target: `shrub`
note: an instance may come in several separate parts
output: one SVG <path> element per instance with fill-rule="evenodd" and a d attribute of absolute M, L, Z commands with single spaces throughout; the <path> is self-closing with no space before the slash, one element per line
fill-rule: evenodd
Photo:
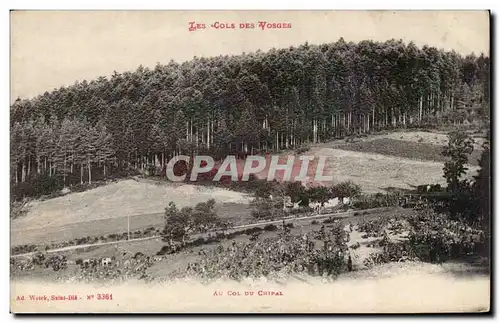
<path fill-rule="evenodd" d="M 35 265 L 42 266 L 44 263 L 46 258 L 46 254 L 41 252 L 36 252 L 32 257 L 31 259 L 33 264 Z"/>
<path fill-rule="evenodd" d="M 203 237 L 199 237 L 201 238 L 198 238 L 192 242 L 191 243 L 190 245 L 194 246 L 198 246 L 202 245 L 206 243 L 206 241 Z"/>
<path fill-rule="evenodd" d="M 351 248 L 355 250 L 359 248 L 361 246 L 359 242 L 357 242 L 354 244 L 349 248 Z"/>
<path fill-rule="evenodd" d="M 19 245 L 21 246 L 16 246 L 11 249 L 11 254 L 13 255 L 26 253 L 33 252 L 37 250 L 37 246 L 35 245 Z"/>
<path fill-rule="evenodd" d="M 419 258 L 425 261 L 436 262 L 443 262 L 452 259 L 457 259 L 472 254 L 479 253 L 487 244 L 483 231 L 471 227 L 462 221 L 452 220 L 446 215 L 442 214 L 437 214 L 431 210 L 427 209 L 423 209 L 416 215 L 407 219 L 411 226 L 409 237 L 409 243 L 416 254 Z"/>
<path fill-rule="evenodd" d="M 278 199 L 272 200 L 268 198 L 256 198 L 251 204 L 252 208 L 251 215 L 257 219 L 271 219 L 280 217 L 284 215 L 283 208 L 283 203 Z"/>
<path fill-rule="evenodd" d="M 306 207 L 300 207 L 295 209 L 291 209 L 289 210 L 289 214 L 294 215 L 307 213 L 312 211 L 312 209 L 308 206 Z"/>
<path fill-rule="evenodd" d="M 385 194 L 377 193 L 378 194 L 373 194 L 360 196 L 355 199 L 352 203 L 355 208 L 360 210 L 384 207 L 399 206 L 399 194 L 389 193 Z"/>
<path fill-rule="evenodd" d="M 279 228 L 275 225 L 273 224 L 269 224 L 265 226 L 264 229 L 266 231 L 275 231 Z"/>
<path fill-rule="evenodd" d="M 299 273 L 307 273 L 311 275 L 327 276 L 335 276 L 348 270 L 347 255 L 348 251 L 346 240 L 337 232 L 323 232 L 323 244 L 318 250 L 313 240 L 303 239 L 302 235 L 292 235 L 289 231 L 277 236 L 251 241 L 247 243 L 238 243 L 234 241 L 232 246 L 225 248 L 221 245 L 205 254 L 200 261 L 190 265 L 185 272 L 179 271 L 178 275 L 193 276 L 204 279 L 212 279 L 223 278 L 239 280 L 245 277 L 281 277 L 286 274 Z M 312 232 L 313 236 L 319 232 Z M 231 253 L 231 257 L 226 256 Z"/>
<path fill-rule="evenodd" d="M 158 256 L 164 255 L 170 253 L 171 249 L 171 246 L 170 245 L 166 245 L 164 246 L 159 250 L 161 251 L 158 251 L 156 255 L 160 255 Z"/>
<path fill-rule="evenodd" d="M 310 150 L 310 146 L 306 144 L 301 145 L 299 148 L 298 147 L 295 151 L 296 155 L 304 153 Z"/>
<path fill-rule="evenodd" d="M 27 214 L 29 210 L 29 199 L 26 198 L 22 201 L 15 201 L 11 200 L 10 205 L 10 216 L 11 218 L 15 218 L 23 216 Z"/>
<path fill-rule="evenodd" d="M 387 218 L 382 217 L 375 220 L 367 221 L 363 221 L 358 224 L 358 230 L 361 232 L 365 232 L 368 237 L 376 237 L 380 236 L 384 231 L 384 228 L 388 225 L 389 221 Z"/>
<path fill-rule="evenodd" d="M 244 234 L 249 235 L 251 235 L 257 232 L 260 232 L 264 230 L 260 227 L 251 227 L 253 228 L 249 228 L 245 230 L 244 229 Z"/>

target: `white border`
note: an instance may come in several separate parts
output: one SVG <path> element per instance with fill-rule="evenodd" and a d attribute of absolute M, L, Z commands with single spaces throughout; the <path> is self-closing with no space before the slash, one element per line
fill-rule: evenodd
<path fill-rule="evenodd" d="M 184 9 L 191 10 L 200 9 L 207 10 L 224 9 L 228 10 L 259 9 L 315 10 L 324 9 L 346 10 L 351 9 L 373 9 L 410 10 L 420 9 L 441 10 L 492 9 L 493 14 L 498 13 L 497 9 L 499 1 L 486 1 L 482 0 L 466 1 L 439 1 L 433 0 L 407 1 L 392 1 L 388 0 L 368 1 L 350 0 L 345 2 L 335 1 L 319 1 L 311 0 L 292 3 L 288 1 L 280 1 L 258 0 L 242 2 L 216 1 L 185 1 L 165 4 L 160 1 L 143 0 L 139 1 L 122 0 L 118 1 L 91 0 L 85 1 L 30 1 L 4 1 L 1 4 L 0 16 L 2 29 L 0 33 L 1 37 L 2 70 L 1 85 L 2 101 L 7 105 L 1 109 L 3 126 L 2 128 L 1 145 L 3 152 L 1 162 L 1 193 L 2 205 L 4 210 L 2 219 L 4 228 L 2 252 L 0 258 L 6 263 L 1 268 L 5 281 L 1 301 L 3 306 L 2 315 L 4 319 L 13 320 L 13 315 L 4 316 L 9 310 L 9 273 L 7 262 L 9 255 L 9 205 L 8 196 L 9 192 L 8 179 L 9 125 L 8 127 L 9 113 L 10 72 L 9 51 L 10 47 L 9 36 L 9 9 L 82 10 L 88 10 L 92 9 L 105 10 L 117 9 L 122 10 L 132 9 L 139 10 L 179 10 Z M 338 321 L 345 321 L 346 317 L 327 317 L 327 319 Z M 109 317 L 92 318 L 99 322 L 109 321 Z M 53 317 L 43 317 L 37 319 L 49 322 L 53 321 Z M 500 219 L 496 219 L 495 232 L 499 232 L 498 230 Z M 158 318 L 170 321 L 179 319 L 171 317 Z M 499 201 L 499 191 L 495 189 L 495 200 Z M 496 51 L 491 50 L 495 57 L 491 58 L 497 63 Z M 499 113 L 495 117 L 495 124 L 499 124 Z M 494 92 L 498 94 L 498 84 L 495 84 Z M 263 320 L 276 320 L 278 317 L 270 317 Z M 72 317 L 67 317 L 58 321 L 68 321 Z M 493 258 L 498 259 L 498 249 Z M 24 321 L 30 321 L 35 318 L 25 318 Z M 479 318 L 467 318 L 471 320 L 479 320 Z M 137 321 L 141 318 L 133 318 L 132 321 Z M 212 318 L 209 320 L 218 320 L 221 318 Z M 438 318 L 426 318 L 432 320 L 437 320 Z M 183 317 L 183 320 L 194 318 Z M 495 151 L 497 150 L 495 137 Z M 496 39 L 496 27 L 494 34 Z M 496 66 L 494 72 L 498 72 Z M 385 317 L 378 320 L 386 320 Z M 494 308 L 498 309 L 497 303 Z M 494 298 L 498 301 L 498 297 Z"/>

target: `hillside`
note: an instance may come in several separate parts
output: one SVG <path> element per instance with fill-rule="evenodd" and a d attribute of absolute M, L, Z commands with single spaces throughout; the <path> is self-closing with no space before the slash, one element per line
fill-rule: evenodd
<path fill-rule="evenodd" d="M 489 101 L 489 57 L 470 55 L 464 57 L 456 53 L 394 40 L 384 42 L 364 41 L 353 43 L 340 39 L 334 43 L 316 45 L 304 44 L 300 46 L 233 56 L 198 58 L 182 63 L 159 64 L 153 69 L 138 67 L 135 72 L 115 73 L 109 78 L 101 77 L 51 91 L 29 100 L 19 99 L 10 107 L 11 161 L 11 184 L 14 197 L 19 199 L 26 195 L 40 195 L 31 188 L 41 186 L 46 190 L 61 189 L 66 185 L 79 184 L 131 172 L 158 172 L 174 154 L 208 154 L 220 159 L 229 154 L 247 155 L 257 152 L 273 152 L 300 147 L 306 143 L 325 143 L 331 140 L 377 131 L 423 127 L 428 129 L 443 126 L 481 127 L 487 121 Z"/>
<path fill-rule="evenodd" d="M 127 230 L 126 216 L 132 215 L 130 222 L 132 230 L 163 224 L 164 209 L 170 201 L 174 201 L 178 207 L 189 206 L 214 198 L 219 206 L 218 212 L 221 217 L 237 222 L 241 218 L 249 216 L 248 202 L 253 196 L 221 188 L 161 181 L 128 179 L 80 193 L 72 193 L 44 201 L 36 200 L 30 203 L 28 215 L 11 220 L 12 244 L 36 242 L 48 235 L 55 240 L 68 240 L 78 236 L 123 232 Z M 419 185 L 434 183 L 445 184 L 442 174 L 443 162 L 423 159 L 402 157 L 413 151 L 414 147 L 403 143 L 412 143 L 418 147 L 434 147 L 433 150 L 440 150 L 446 139 L 445 135 L 437 133 L 419 132 L 396 132 L 383 135 L 374 135 L 364 138 L 359 142 L 347 144 L 343 141 L 314 145 L 301 155 L 328 157 L 324 173 L 333 176 L 333 184 L 348 180 L 360 185 L 363 193 L 387 192 L 390 188 L 413 189 Z M 371 152 L 371 146 L 358 145 L 388 139 L 402 143 L 397 149 L 383 154 Z M 478 167 L 469 165 L 468 177 L 475 176 Z M 265 179 L 268 166 L 257 176 Z M 359 147 L 361 151 L 352 151 L 351 146 Z M 442 158 L 438 155 L 431 154 L 429 158 Z M 308 176 L 314 176 L 314 168 Z M 282 177 L 282 172 L 277 174 L 278 179 Z M 298 173 L 297 166 L 292 174 Z M 291 154 L 285 151 L 283 155 Z M 39 228 L 45 228 L 42 233 Z M 332 183 L 322 183 L 328 185 Z"/>
<path fill-rule="evenodd" d="M 78 193 L 73 193 L 44 201 L 36 201 L 32 203 L 29 213 L 23 217 L 13 220 L 11 228 L 13 231 L 20 230 L 37 229 L 43 227 L 54 227 L 83 222 L 145 214 L 163 213 L 166 206 L 172 200 L 179 207 L 192 206 L 212 198 L 218 203 L 231 203 L 248 204 L 248 197 L 241 193 L 227 190 L 186 184 L 164 183 L 157 184 L 147 181 L 139 181 L 128 179 L 87 191 Z"/>

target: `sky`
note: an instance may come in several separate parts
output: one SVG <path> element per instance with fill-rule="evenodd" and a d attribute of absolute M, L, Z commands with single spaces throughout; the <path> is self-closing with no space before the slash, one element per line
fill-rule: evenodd
<path fill-rule="evenodd" d="M 134 70 L 140 65 L 152 68 L 158 63 L 166 64 L 172 59 L 179 62 L 191 59 L 195 56 L 206 57 L 255 51 L 259 49 L 265 51 L 273 47 L 282 48 L 305 43 L 316 44 L 334 42 L 342 37 L 347 41 L 402 39 L 406 42 L 412 41 L 421 46 L 426 44 L 447 50 L 453 49 L 462 54 L 476 53 L 489 55 L 489 17 L 487 11 L 11 11 L 11 103 L 18 97 L 29 98 L 60 87 L 71 85 L 76 81 L 91 80 L 101 76 L 110 76 L 114 71 L 121 72 Z M 291 28 L 271 29 L 258 27 L 258 21 L 290 24 Z M 216 22 L 235 24 L 235 29 L 218 29 L 210 26 Z M 189 32 L 189 24 L 193 21 L 205 25 L 205 29 Z M 255 29 L 239 29 L 239 23 L 254 23 Z"/>

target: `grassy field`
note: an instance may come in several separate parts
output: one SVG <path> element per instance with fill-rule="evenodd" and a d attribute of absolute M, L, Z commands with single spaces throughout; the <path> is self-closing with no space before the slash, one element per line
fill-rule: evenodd
<path fill-rule="evenodd" d="M 192 206 L 212 198 L 221 204 L 226 203 L 249 204 L 249 197 L 245 194 L 220 188 L 192 185 L 180 183 L 171 183 L 142 180 L 127 179 L 87 191 L 78 193 L 72 193 L 56 198 L 43 201 L 35 201 L 30 204 L 28 215 L 11 220 L 11 230 L 15 231 L 19 230 L 38 229 L 44 227 L 61 227 L 66 225 L 98 220 L 125 217 L 134 215 L 163 213 L 166 206 L 172 201 L 179 207 Z"/>
<path fill-rule="evenodd" d="M 337 147 L 338 149 L 386 155 L 418 160 L 422 160 L 435 161 L 444 163 L 448 159 L 441 155 L 443 147 L 438 145 L 400 140 L 388 138 L 377 139 L 353 143 L 345 144 Z M 473 165 L 477 165 L 482 151 L 474 150 L 469 160 L 469 164 Z"/>
<path fill-rule="evenodd" d="M 101 236 L 110 234 L 127 232 L 127 217 L 116 217 L 104 219 L 74 223 L 59 226 L 47 226 L 42 229 L 25 229 L 11 230 L 11 247 L 26 244 L 37 244 L 42 243 L 46 244 L 65 241 L 90 236 Z M 238 224 L 243 221 L 251 218 L 249 204 L 227 203 L 223 204 L 216 204 L 215 209 L 219 217 L 225 220 L 229 220 L 233 223 Z M 153 227 L 162 229 L 165 223 L 164 212 L 160 213 L 146 214 L 130 216 L 130 230 L 132 231 L 145 229 L 149 227 Z"/>
<path fill-rule="evenodd" d="M 448 136 L 446 132 L 436 131 L 418 131 L 412 130 L 410 131 L 401 131 L 391 132 L 384 134 L 380 135 L 376 135 L 367 137 L 368 140 L 373 139 L 378 139 L 385 138 L 399 140 L 407 142 L 419 143 L 435 145 L 439 146 L 443 146 L 447 145 L 448 141 Z M 468 131 L 468 134 L 473 138 L 474 142 L 474 150 L 480 150 L 482 145 L 485 140 L 485 132 L 477 133 Z"/>
<path fill-rule="evenodd" d="M 332 142 L 318 144 L 302 155 L 327 156 L 327 162 L 325 173 L 333 176 L 333 183 L 350 180 L 361 186 L 363 192 L 370 193 L 385 192 L 390 189 L 414 189 L 417 185 L 432 184 L 446 184 L 443 175 L 443 169 L 445 158 L 441 155 L 442 147 L 448 143 L 447 134 L 436 132 L 410 131 L 399 131 L 385 134 L 378 134 L 356 139 L 356 141 L 348 143 L 344 140 L 337 140 Z M 472 178 L 478 171 L 477 161 L 481 152 L 481 145 L 485 140 L 481 138 L 475 138 L 474 151 L 471 158 L 467 177 Z"/>
<path fill-rule="evenodd" d="M 318 156 L 327 156 L 327 160 L 325 173 L 333 175 L 333 184 L 338 183 L 343 181 L 350 180 L 359 185 L 364 193 L 375 193 L 380 192 L 384 193 L 393 188 L 406 189 L 413 189 L 417 186 L 432 183 L 445 184 L 445 180 L 442 175 L 443 173 L 443 163 L 431 161 L 424 161 L 378 154 L 337 149 L 327 148 L 314 148 L 308 153 Z M 476 174 L 478 168 L 470 166 L 468 176 L 471 177 Z"/>

